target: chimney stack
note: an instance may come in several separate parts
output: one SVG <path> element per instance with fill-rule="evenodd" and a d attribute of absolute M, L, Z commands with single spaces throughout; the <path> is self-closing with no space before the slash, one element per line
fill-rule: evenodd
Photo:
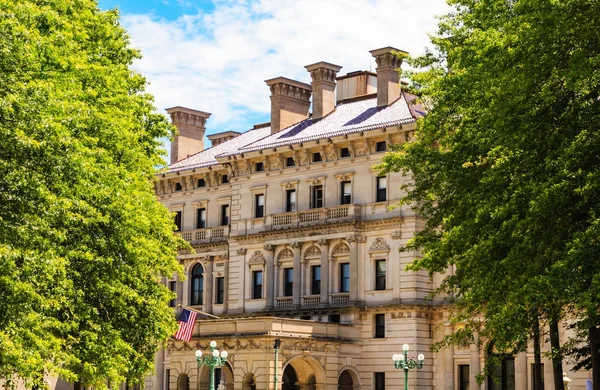
<path fill-rule="evenodd" d="M 376 71 L 377 73 L 377 106 L 386 106 L 397 100 L 400 96 L 399 74 L 397 70 L 402 65 L 402 60 L 391 53 L 394 51 L 409 54 L 405 52 L 389 46 L 388 47 L 372 50 L 370 52 L 375 58 L 377 65 Z"/>
<path fill-rule="evenodd" d="M 300 82 L 283 77 L 278 77 L 273 79 L 265 80 L 271 91 L 271 133 L 274 134 L 285 128 L 297 123 L 307 118 L 309 113 L 311 90 L 311 86 L 305 83 Z"/>
<path fill-rule="evenodd" d="M 171 118 L 172 123 L 177 127 L 179 134 L 175 136 L 171 144 L 171 149 L 170 164 L 173 164 L 192 155 L 204 150 L 204 142 L 203 137 L 206 129 L 205 125 L 206 121 L 212 114 L 208 113 L 179 106 L 166 109 Z"/>
<path fill-rule="evenodd" d="M 313 119 L 319 119 L 327 115 L 335 109 L 335 99 L 336 77 L 337 74 L 342 67 L 340 66 L 325 62 L 319 62 L 317 63 L 305 66 L 305 67 L 310 74 L 312 79 L 311 83 L 313 94 Z"/>

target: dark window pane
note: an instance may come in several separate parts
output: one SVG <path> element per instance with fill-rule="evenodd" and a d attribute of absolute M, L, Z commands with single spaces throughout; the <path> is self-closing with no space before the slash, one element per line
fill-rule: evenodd
<path fill-rule="evenodd" d="M 252 298 L 255 299 L 260 299 L 262 298 L 263 276 L 263 272 L 261 271 L 253 271 L 253 291 Z"/>
<path fill-rule="evenodd" d="M 255 198 L 255 218 L 259 218 L 264 217 L 264 194 L 257 194 Z"/>
<path fill-rule="evenodd" d="M 197 220 L 196 227 L 197 229 L 201 229 L 206 228 L 206 209 L 204 208 L 200 208 L 198 209 L 197 210 Z"/>
<path fill-rule="evenodd" d="M 287 157 L 286 160 L 286 167 L 293 167 L 295 166 L 295 162 L 293 158 L 291 157 Z"/>
<path fill-rule="evenodd" d="M 470 386 L 469 371 L 469 365 L 459 365 L 459 390 L 469 390 Z"/>
<path fill-rule="evenodd" d="M 222 304 L 224 303 L 224 299 L 225 285 L 224 277 L 217 277 L 216 280 L 216 296 L 215 303 L 218 304 Z"/>
<path fill-rule="evenodd" d="M 333 314 L 328 316 L 328 322 L 333 323 L 340 323 L 340 315 L 338 314 Z"/>
<path fill-rule="evenodd" d="M 374 374 L 374 382 L 375 382 L 374 386 L 374 390 L 385 390 L 385 373 L 383 372 L 377 372 L 375 373 Z"/>
<path fill-rule="evenodd" d="M 177 211 L 175 214 L 174 219 L 174 223 L 176 226 L 176 231 L 181 231 L 182 229 L 182 213 L 181 211 Z"/>
<path fill-rule="evenodd" d="M 312 295 L 316 295 L 320 294 L 321 290 L 321 266 L 312 266 L 311 269 L 311 293 Z"/>
<path fill-rule="evenodd" d="M 311 189 L 312 194 L 311 195 L 311 208 L 319 208 L 323 207 L 323 187 L 319 185 L 320 186 L 312 186 Z"/>
<path fill-rule="evenodd" d="M 340 157 L 342 158 L 346 158 L 351 156 L 350 152 L 348 148 L 341 148 L 340 153 Z"/>
<path fill-rule="evenodd" d="M 379 152 L 383 152 L 387 150 L 387 145 L 385 141 L 381 141 L 376 143 L 376 151 Z"/>
<path fill-rule="evenodd" d="M 375 317 L 375 333 L 374 337 L 377 338 L 385 338 L 385 314 L 376 314 Z"/>
<path fill-rule="evenodd" d="M 345 293 L 350 291 L 350 264 L 348 263 L 343 263 L 341 264 L 340 265 L 340 292 Z"/>
<path fill-rule="evenodd" d="M 203 277 L 203 268 L 201 264 L 196 264 L 192 270 L 191 281 L 191 305 L 203 305 L 203 292 L 204 288 Z"/>
<path fill-rule="evenodd" d="M 229 179 L 227 175 L 222 175 L 221 178 L 221 183 L 224 184 L 229 183 Z"/>
<path fill-rule="evenodd" d="M 387 195 L 387 186 L 386 177 L 378 177 L 377 180 L 377 189 L 376 200 L 377 202 L 386 201 Z"/>
<path fill-rule="evenodd" d="M 229 225 L 229 205 L 222 205 L 221 208 L 221 225 L 224 226 Z"/>
<path fill-rule="evenodd" d="M 182 189 L 182 184 L 180 183 L 175 183 L 175 191 L 181 191 Z"/>
<path fill-rule="evenodd" d="M 176 293 L 176 281 L 170 281 L 169 284 L 169 290 L 174 293 Z M 176 296 L 170 300 L 169 303 L 169 307 L 175 307 L 176 305 Z"/>
<path fill-rule="evenodd" d="M 255 170 L 256 172 L 260 172 L 264 171 L 264 163 L 262 162 L 257 162 L 255 165 Z"/>
<path fill-rule="evenodd" d="M 205 187 L 206 185 L 205 179 L 198 179 L 197 183 L 197 187 Z"/>
<path fill-rule="evenodd" d="M 320 153 L 313 153 L 313 162 L 320 162 L 322 161 L 322 157 Z"/>
<path fill-rule="evenodd" d="M 296 211 L 296 191 L 293 189 L 289 189 L 291 190 L 286 190 L 286 212 Z"/>
<path fill-rule="evenodd" d="M 384 260 L 377 260 L 375 263 L 375 273 L 376 277 L 375 282 L 375 290 L 385 290 L 386 288 L 386 261 Z"/>
<path fill-rule="evenodd" d="M 293 296 L 293 268 L 285 268 L 284 271 L 284 296 Z"/>
<path fill-rule="evenodd" d="M 349 181 L 344 181 L 342 182 L 341 183 L 341 191 L 340 189 L 341 195 L 341 203 L 342 205 L 346 204 L 350 204 L 352 202 L 351 195 L 351 182 Z"/>

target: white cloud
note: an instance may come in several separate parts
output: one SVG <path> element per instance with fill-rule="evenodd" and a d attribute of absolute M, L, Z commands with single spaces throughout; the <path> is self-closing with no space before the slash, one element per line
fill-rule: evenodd
<path fill-rule="evenodd" d="M 229 130 L 246 131 L 250 122 L 248 118 L 261 114 L 268 118 L 270 108 L 269 91 L 263 80 L 279 76 L 310 82 L 310 78 L 304 66 L 321 60 L 344 66 L 340 74 L 358 70 L 375 69 L 369 50 L 386 46 L 393 46 L 414 54 L 423 52 L 429 41 L 427 34 L 436 31 L 437 21 L 434 17 L 448 11 L 445 0 L 347 0 L 304 0 L 292 1 L 270 0 L 238 1 L 216 1 L 213 11 L 180 16 L 177 20 L 162 19 L 154 15 L 122 15 L 122 23 L 129 33 L 133 46 L 142 50 L 143 58 L 135 63 L 135 68 L 145 75 L 150 82 L 149 91 L 154 93 L 158 109 L 179 105 L 214 113 L 208 123 L 207 133 L 212 133 Z"/>

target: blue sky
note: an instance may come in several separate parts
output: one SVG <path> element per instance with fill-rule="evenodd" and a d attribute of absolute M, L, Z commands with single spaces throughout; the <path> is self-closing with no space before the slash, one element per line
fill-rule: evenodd
<path fill-rule="evenodd" d="M 158 111 L 175 106 L 182 106 L 213 113 L 207 124 L 207 135 L 230 130 L 242 132 L 251 128 L 253 124 L 268 121 L 270 109 L 269 91 L 263 80 L 283 76 L 309 83 L 311 78 L 303 66 L 320 61 L 326 61 L 342 66 L 341 75 L 358 70 L 376 69 L 369 50 L 389 46 L 408 51 L 413 54 L 422 53 L 429 44 L 428 34 L 436 31 L 437 21 L 435 17 L 449 10 L 443 0 L 266 0 L 99 0 L 101 9 L 119 8 L 121 12 L 121 23 L 128 30 L 132 46 L 141 50 L 143 58 L 134 63 L 134 68 L 146 77 Z"/>

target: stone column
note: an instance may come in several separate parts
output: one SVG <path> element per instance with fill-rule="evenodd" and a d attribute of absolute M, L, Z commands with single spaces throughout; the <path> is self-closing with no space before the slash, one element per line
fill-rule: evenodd
<path fill-rule="evenodd" d="M 393 291 L 392 294 L 392 303 L 401 303 L 400 284 L 400 280 L 402 269 L 402 265 L 399 251 L 401 234 L 401 230 L 396 230 L 391 233 L 392 240 L 390 247 L 389 260 L 387 264 L 387 269 L 389 273 L 389 277 L 387 281 L 390 285 Z"/>
<path fill-rule="evenodd" d="M 214 279 L 213 272 L 213 259 L 209 256 L 203 261 L 204 269 L 204 280 L 205 284 L 204 289 L 204 302 L 203 309 L 208 313 L 212 313 L 213 295 L 213 283 Z"/>
<path fill-rule="evenodd" d="M 444 388 L 446 390 L 454 390 L 454 346 L 450 345 L 444 351 L 444 375 L 445 373 Z M 445 336 L 453 335 L 453 325 L 447 322 L 444 326 L 445 332 Z"/>
<path fill-rule="evenodd" d="M 329 263 L 328 259 L 329 253 L 329 241 L 325 239 L 321 239 L 317 242 L 320 246 L 321 252 L 320 262 L 321 268 L 321 285 L 320 304 L 327 304 L 330 291 L 329 274 Z"/>
<path fill-rule="evenodd" d="M 522 353 L 517 354 L 515 361 L 515 390 L 527 390 L 527 356 L 525 352 L 520 352 Z"/>
<path fill-rule="evenodd" d="M 358 254 L 359 243 L 365 241 L 364 237 L 358 235 L 349 237 L 347 239 L 350 244 L 350 287 L 349 302 L 356 302 L 358 299 L 358 294 L 360 286 L 359 285 L 359 271 L 358 262 L 359 252 Z"/>
<path fill-rule="evenodd" d="M 225 265 L 224 266 L 224 270 L 223 274 L 225 283 L 224 289 L 223 300 L 223 313 L 227 313 L 228 309 L 229 290 L 230 286 L 229 279 L 229 259 L 228 252 L 221 258 L 222 262 L 224 260 Z"/>
<path fill-rule="evenodd" d="M 274 306 L 274 297 L 276 293 L 275 276 L 274 257 L 274 251 L 273 253 L 274 246 L 270 244 L 265 244 L 263 247 L 266 253 L 265 269 L 266 273 L 266 309 L 272 309 Z"/>
<path fill-rule="evenodd" d="M 293 249 L 293 305 L 298 306 L 300 305 L 301 285 L 301 264 L 300 260 L 301 250 L 301 242 L 293 242 L 291 245 Z"/>
<path fill-rule="evenodd" d="M 470 386 L 469 390 L 480 390 L 481 386 L 477 382 L 476 376 L 480 372 L 481 368 L 480 359 L 480 352 L 478 347 L 476 343 L 470 346 L 470 357 L 469 378 Z M 476 334 L 475 336 L 476 340 L 478 338 Z"/>

